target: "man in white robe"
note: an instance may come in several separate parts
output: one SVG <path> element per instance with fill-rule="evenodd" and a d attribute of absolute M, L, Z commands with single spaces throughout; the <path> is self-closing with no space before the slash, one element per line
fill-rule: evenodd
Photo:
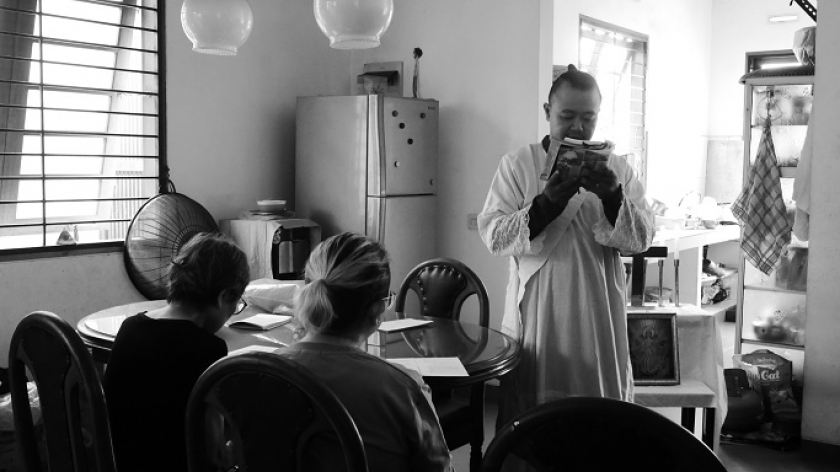
<path fill-rule="evenodd" d="M 606 167 L 581 170 L 579 178 L 564 178 L 558 171 L 545 181 L 539 178 L 552 164 L 547 152 L 551 141 L 566 138 L 591 140 L 602 98 L 593 77 L 569 65 L 569 71 L 555 80 L 544 108 L 551 132 L 542 142 L 525 146 L 503 157 L 492 183 L 478 224 L 481 237 L 494 256 L 510 256 L 510 271 L 502 330 L 521 343 L 521 360 L 516 370 L 501 379 L 501 394 L 497 424 L 500 428 L 524 410 L 551 400 L 573 396 L 606 397 L 632 401 L 632 374 L 628 349 L 624 270 L 619 256 L 645 251 L 651 244 L 655 230 L 653 213 L 645 198 L 643 187 L 624 158 L 611 153 L 611 145 L 602 153 L 609 154 Z"/>

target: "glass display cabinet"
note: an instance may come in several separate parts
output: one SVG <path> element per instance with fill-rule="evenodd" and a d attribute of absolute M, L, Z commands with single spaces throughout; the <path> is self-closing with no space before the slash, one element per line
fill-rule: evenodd
<path fill-rule="evenodd" d="M 740 254 L 740 275 L 736 326 L 735 353 L 746 353 L 761 349 L 769 349 L 793 362 L 794 377 L 802 381 L 806 332 L 807 302 L 807 271 L 808 245 L 791 234 L 791 242 L 783 251 L 774 269 L 768 274 L 763 273 Z M 793 54 L 789 52 L 747 54 L 747 73 L 741 80 L 745 87 L 744 150 L 743 183 L 747 186 L 768 115 L 771 123 L 771 132 L 781 177 L 782 192 L 791 224 L 795 210 L 793 198 L 793 184 L 797 166 L 804 142 L 812 106 L 813 66 L 793 66 L 770 68 L 758 68 L 769 56 L 779 63 L 788 53 L 790 61 L 796 63 Z"/>

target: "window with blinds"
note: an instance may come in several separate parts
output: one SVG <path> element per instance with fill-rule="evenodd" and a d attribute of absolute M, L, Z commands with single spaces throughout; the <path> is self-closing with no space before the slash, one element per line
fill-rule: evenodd
<path fill-rule="evenodd" d="M 43 250 L 51 246 L 84 245 L 123 241 L 129 222 L 141 205 L 159 190 L 165 167 L 162 149 L 164 95 L 162 88 L 162 20 L 156 0 L 0 0 L 0 254 Z"/>
<path fill-rule="evenodd" d="M 579 68 L 595 76 L 602 94 L 602 101 L 597 130 L 593 139 L 600 140 L 608 139 L 616 144 L 616 153 L 625 155 L 642 182 L 646 182 L 645 88 L 645 81 L 647 57 L 647 37 L 637 33 L 593 19 L 584 17 L 580 23 L 579 52 Z"/>

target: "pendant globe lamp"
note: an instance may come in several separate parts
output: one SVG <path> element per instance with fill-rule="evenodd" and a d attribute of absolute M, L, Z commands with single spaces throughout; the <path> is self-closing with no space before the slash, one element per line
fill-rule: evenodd
<path fill-rule="evenodd" d="M 184 32 L 193 44 L 193 51 L 215 55 L 236 55 L 239 47 L 245 43 L 249 36 L 253 27 L 253 13 L 247 0 L 184 0 L 181 11 L 181 21 Z"/>
<path fill-rule="evenodd" d="M 365 49 L 380 46 L 380 37 L 389 27 L 393 14 L 394 5 L 393 0 L 314 0 L 314 12 L 316 20 L 320 28 L 329 39 L 331 47 L 337 49 Z"/>

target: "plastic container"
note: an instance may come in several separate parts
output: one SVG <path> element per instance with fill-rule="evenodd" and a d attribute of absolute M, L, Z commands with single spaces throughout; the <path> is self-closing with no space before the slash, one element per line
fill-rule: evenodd
<path fill-rule="evenodd" d="M 286 204 L 286 200 L 258 200 L 257 203 L 258 209 L 263 212 L 270 213 L 282 213 L 285 209 Z"/>

